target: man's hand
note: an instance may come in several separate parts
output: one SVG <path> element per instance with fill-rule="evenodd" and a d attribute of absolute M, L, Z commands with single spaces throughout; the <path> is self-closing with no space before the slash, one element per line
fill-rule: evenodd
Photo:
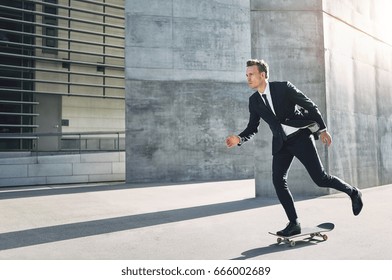
<path fill-rule="evenodd" d="M 240 139 L 239 136 L 233 135 L 226 137 L 226 146 L 229 148 L 233 147 L 239 144 L 240 143 Z"/>
<path fill-rule="evenodd" d="M 332 138 L 330 134 L 326 130 L 320 133 L 320 138 L 323 144 L 324 144 L 328 147 L 330 146 L 332 142 Z"/>

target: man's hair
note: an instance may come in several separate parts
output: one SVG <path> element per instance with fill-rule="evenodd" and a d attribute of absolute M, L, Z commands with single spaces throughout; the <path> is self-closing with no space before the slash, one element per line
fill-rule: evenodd
<path fill-rule="evenodd" d="M 266 79 L 268 79 L 269 66 L 268 65 L 264 60 L 253 59 L 249 59 L 246 63 L 247 67 L 256 65 L 260 73 L 265 72 Z"/>

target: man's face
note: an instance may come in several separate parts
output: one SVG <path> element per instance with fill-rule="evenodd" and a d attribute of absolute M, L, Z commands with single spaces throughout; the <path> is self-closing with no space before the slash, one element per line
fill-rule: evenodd
<path fill-rule="evenodd" d="M 265 73 L 263 72 L 260 73 L 256 65 L 252 65 L 254 66 L 248 66 L 246 71 L 246 75 L 249 87 L 253 89 L 256 89 L 260 87 L 265 84 Z"/>

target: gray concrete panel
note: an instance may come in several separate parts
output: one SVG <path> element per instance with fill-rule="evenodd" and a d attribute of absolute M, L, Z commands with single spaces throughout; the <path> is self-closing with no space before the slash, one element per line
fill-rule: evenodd
<path fill-rule="evenodd" d="M 321 10 L 322 6 L 322 0 L 299 0 L 301 1 L 295 0 L 277 0 L 273 1 L 265 0 L 250 0 L 252 10 L 268 10 L 266 11 L 275 10 L 279 10 L 277 11 L 286 10 L 301 10 L 299 11 L 308 10 Z"/>
<path fill-rule="evenodd" d="M 131 128 L 142 131 L 128 134 L 127 159 L 127 181 L 147 181 L 151 180 L 164 181 L 175 181 L 241 178 L 246 178 L 253 175 L 253 154 L 250 148 L 238 149 L 227 149 L 224 142 L 227 135 L 238 132 L 246 126 L 248 119 L 248 97 L 251 92 L 245 84 L 209 82 L 176 82 L 128 81 L 129 86 L 132 90 L 134 99 L 127 99 L 128 117 L 127 122 Z"/>
<path fill-rule="evenodd" d="M 320 7 L 321 1 L 251 1 L 252 57 L 265 59 L 269 63 L 270 69 L 270 80 L 289 80 L 316 103 L 326 119 L 325 79 L 322 14 Z M 261 150 L 260 155 L 256 160 L 255 174 L 256 182 L 256 192 L 258 196 L 275 195 L 271 174 L 272 166 L 271 143 L 272 135 L 268 128 L 264 128 L 262 135 L 256 135 L 257 139 L 261 137 L 261 141 L 257 140 L 257 148 Z M 298 194 L 316 195 L 327 194 L 329 190 L 316 187 L 303 166 L 295 159 L 290 169 L 288 183 L 294 196 Z M 322 162 L 328 167 L 327 154 L 322 147 L 318 146 Z M 265 161 L 260 160 L 261 156 Z"/>
<path fill-rule="evenodd" d="M 24 157 L 12 157 L 12 156 L 9 158 L 0 158 L 0 164 L 1 168 L 0 169 L 4 166 L 16 164 L 20 165 L 21 164 L 29 164 L 36 163 L 38 158 L 30 156 Z"/>
<path fill-rule="evenodd" d="M 384 27 L 390 24 L 390 16 L 392 8 L 391 2 L 387 0 L 355 1 L 357 0 L 329 0 L 327 1 L 323 1 L 323 9 L 325 13 L 330 14 L 344 22 L 364 32 L 381 39 L 389 44 L 392 44 L 392 34 L 389 29 Z"/>
<path fill-rule="evenodd" d="M 250 57 L 249 8 L 249 1 L 210 1 L 193 1 L 177 1 L 166 3 L 161 11 L 153 8 L 157 6 L 157 1 L 134 1 L 126 6 L 126 79 L 157 80 L 173 80 L 208 79 L 226 81 L 235 81 L 239 82 L 243 80 L 243 62 Z"/>
<path fill-rule="evenodd" d="M 176 1 L 166 3 L 161 12 L 157 10 L 157 1 L 136 1 L 126 6 L 126 81 L 127 96 L 126 100 L 127 142 L 127 156 L 126 160 L 127 182 L 165 182 L 199 180 L 213 180 L 247 178 L 253 177 L 253 155 L 250 149 L 227 149 L 224 142 L 227 135 L 237 133 L 246 126 L 248 115 L 248 98 L 251 92 L 246 86 L 245 75 L 245 62 L 250 56 L 249 2 L 237 0 L 203 1 Z"/>
<path fill-rule="evenodd" d="M 52 176 L 46 177 L 46 184 L 64 184 L 65 181 L 67 184 L 78 183 L 85 183 L 89 182 L 89 176 L 87 175 L 73 175 L 71 176 Z"/>
<path fill-rule="evenodd" d="M 74 163 L 72 166 L 72 174 L 77 175 L 81 175 L 100 174 L 104 173 L 105 174 L 111 174 L 112 170 L 112 165 L 110 162 L 100 163 L 102 162 L 96 163 L 91 162 L 89 163 Z"/>
<path fill-rule="evenodd" d="M 227 21 L 230 19 L 233 21 L 249 21 L 249 1 L 239 0 L 205 0 L 193 1 L 173 0 L 173 16 L 176 17 L 192 18 Z"/>
<path fill-rule="evenodd" d="M 27 175 L 28 165 L 24 164 L 18 165 L 12 164 L 14 165 L 0 165 L 0 178 L 5 178 L 22 177 L 26 177 Z"/>
<path fill-rule="evenodd" d="M 379 177 L 381 182 L 386 182 L 391 181 L 392 175 L 392 118 L 386 118 L 382 117 L 378 119 L 378 123 L 379 149 Z"/>
<path fill-rule="evenodd" d="M 63 163 L 71 163 L 80 162 L 81 155 L 79 154 L 73 154 L 75 155 L 69 154 L 71 155 L 66 155 L 46 156 L 40 156 L 36 157 L 36 159 L 37 163 L 42 164 L 50 164 L 55 163 L 55 164 L 60 162 Z"/>
<path fill-rule="evenodd" d="M 51 163 L 49 164 L 32 164 L 28 165 L 28 175 L 29 177 L 42 176 L 57 176 L 72 175 L 72 168 L 73 164 L 69 163 Z"/>
<path fill-rule="evenodd" d="M 89 182 L 107 182 L 124 181 L 125 179 L 125 174 L 123 173 L 118 173 L 116 174 L 93 174 L 89 175 Z"/>
<path fill-rule="evenodd" d="M 0 183 L 0 187 L 17 186 L 24 186 L 39 185 L 43 185 L 47 184 L 46 177 L 17 177 L 13 178 L 1 178 Z"/>
<path fill-rule="evenodd" d="M 165 1 L 164 5 L 162 5 L 162 0 L 134 0 L 130 1 L 125 1 L 125 8 L 127 13 L 130 14 L 134 15 L 143 14 L 145 15 L 170 16 L 172 15 L 173 8 L 172 1 Z"/>
<path fill-rule="evenodd" d="M 171 47 L 172 37 L 172 21 L 171 17 L 158 16 L 154 15 L 127 15 L 127 26 L 130 27 L 126 29 L 126 46 L 140 47 L 159 48 L 167 48 Z M 152 33 L 155 36 L 151 36 Z"/>
<path fill-rule="evenodd" d="M 122 162 L 112 162 L 112 173 L 115 174 L 121 173 L 124 176 L 122 177 L 126 176 L 124 175 L 126 171 L 125 168 L 125 163 L 124 161 Z"/>
<path fill-rule="evenodd" d="M 120 162 L 121 160 L 120 155 L 125 152 L 123 152 L 115 153 L 117 152 L 113 152 L 109 153 L 101 153 L 93 154 L 95 153 L 87 154 L 83 154 L 79 155 L 80 157 L 80 163 L 99 162 Z"/>
<path fill-rule="evenodd" d="M 335 142 L 339 142 L 338 147 L 331 153 L 330 162 L 331 168 L 349 182 L 362 188 L 390 182 L 392 177 L 390 172 L 383 168 L 385 158 L 389 158 L 390 153 L 385 145 L 389 128 L 384 121 L 391 118 L 391 100 L 390 95 L 392 83 L 390 79 L 392 69 L 390 61 L 392 48 L 385 41 L 386 37 L 379 37 L 377 30 L 379 26 L 378 18 L 372 17 L 372 21 L 368 21 L 371 16 L 366 7 L 370 3 L 349 1 L 331 1 L 326 3 L 324 21 L 326 57 L 326 76 L 328 109 L 330 118 L 330 125 L 336 135 Z M 343 11 L 330 4 L 344 5 L 348 10 Z M 373 1 L 374 11 L 380 8 L 379 1 Z"/>

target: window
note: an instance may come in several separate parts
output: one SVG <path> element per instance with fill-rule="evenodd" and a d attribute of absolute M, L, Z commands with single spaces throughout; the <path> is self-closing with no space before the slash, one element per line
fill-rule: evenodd
<path fill-rule="evenodd" d="M 57 17 L 52 15 L 57 15 L 58 11 L 57 7 L 52 5 L 57 5 L 57 0 L 44 0 L 43 2 L 50 4 L 48 5 L 44 5 L 43 7 L 43 11 L 45 14 L 42 18 L 42 23 L 46 25 L 51 25 L 50 27 L 48 26 L 44 26 L 42 30 L 44 36 L 48 36 L 43 38 L 43 46 L 48 47 L 54 49 L 49 49 L 47 48 L 43 49 L 43 52 L 57 54 L 58 40 L 57 41 L 58 33 L 58 28 L 57 30 L 58 21 Z"/>

